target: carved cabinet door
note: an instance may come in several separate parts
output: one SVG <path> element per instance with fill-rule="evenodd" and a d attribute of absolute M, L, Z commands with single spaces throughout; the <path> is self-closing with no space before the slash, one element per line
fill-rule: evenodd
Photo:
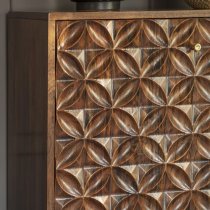
<path fill-rule="evenodd" d="M 56 161 L 55 210 L 160 210 L 185 210 L 210 210 L 210 58 L 210 20 L 202 18 L 191 18 L 189 19 L 153 19 L 57 21 L 56 102 L 56 110 L 55 157 Z"/>

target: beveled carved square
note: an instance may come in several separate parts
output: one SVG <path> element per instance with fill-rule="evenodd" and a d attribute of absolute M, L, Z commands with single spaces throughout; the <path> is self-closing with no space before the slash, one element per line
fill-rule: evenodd
<path fill-rule="evenodd" d="M 107 20 L 57 21 L 57 28 L 56 95 L 56 138 L 55 151 L 56 169 L 55 200 L 56 210 L 148 210 L 185 210 L 206 210 L 210 209 L 210 61 L 210 19 L 169 19 Z M 196 44 L 202 45 L 200 50 L 195 49 Z"/>

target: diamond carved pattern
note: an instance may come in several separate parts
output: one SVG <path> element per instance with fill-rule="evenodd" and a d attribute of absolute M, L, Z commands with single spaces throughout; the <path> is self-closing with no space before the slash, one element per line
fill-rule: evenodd
<path fill-rule="evenodd" d="M 193 209 L 206 210 L 210 209 L 210 47 L 210 19 L 194 19 L 116 20 L 61 21 L 57 23 L 57 53 L 56 76 L 57 95 L 56 126 L 56 141 L 55 148 L 56 166 L 55 209 L 70 210 L 115 210 L 164 209 L 175 210 Z M 194 51 L 194 46 L 197 42 L 202 45 L 202 50 L 198 52 Z"/>

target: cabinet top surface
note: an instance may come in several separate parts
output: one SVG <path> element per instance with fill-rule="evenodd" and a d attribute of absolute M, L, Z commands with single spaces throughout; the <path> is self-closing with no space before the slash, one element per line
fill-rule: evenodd
<path fill-rule="evenodd" d="M 127 19 L 148 18 L 177 18 L 198 17 L 210 17 L 210 10 L 170 10 L 168 11 L 125 11 L 103 12 L 10 12 L 8 16 L 10 18 L 18 18 L 31 19 L 62 20 L 66 20 L 70 19 L 74 20 L 81 19 Z"/>

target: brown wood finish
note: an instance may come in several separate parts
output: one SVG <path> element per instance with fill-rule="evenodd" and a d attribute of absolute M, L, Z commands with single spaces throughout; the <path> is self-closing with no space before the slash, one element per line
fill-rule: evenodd
<path fill-rule="evenodd" d="M 22 19 L 10 18 L 8 20 L 8 108 L 8 210 L 44 210 L 48 207 L 46 202 L 47 194 L 47 131 L 47 87 L 48 49 L 47 44 L 48 24 L 47 19 L 43 20 Z"/>
<path fill-rule="evenodd" d="M 48 20 L 48 25 L 48 131 L 47 129 L 48 134 L 47 143 L 48 143 L 47 162 L 48 166 L 47 167 L 47 210 L 51 210 L 54 209 L 54 175 L 55 177 L 54 170 L 54 152 L 55 154 L 54 145 L 55 137 L 54 133 L 55 127 L 55 96 L 56 92 L 55 87 L 55 59 L 56 55 L 55 48 L 55 32 L 56 30 L 55 25 L 55 21 Z"/>
<path fill-rule="evenodd" d="M 210 209 L 209 193 L 210 169 L 210 142 L 209 138 L 210 124 L 210 83 L 209 79 L 210 41 L 210 21 L 206 19 L 189 18 L 191 19 L 147 19 L 125 20 L 102 20 L 58 21 L 57 26 L 57 66 L 56 70 L 57 90 L 57 118 L 55 151 L 56 165 L 56 183 L 55 188 L 56 210 L 65 209 L 71 210 L 78 209 L 116 210 L 131 209 Z"/>
<path fill-rule="evenodd" d="M 49 18 L 52 20 L 80 20 L 93 19 L 97 20 L 106 19 L 114 19 L 112 20 L 119 19 L 131 19 L 148 18 L 152 19 L 152 18 L 156 19 L 157 18 L 167 18 L 165 19 L 172 18 L 182 18 L 205 17 L 209 17 L 209 12 L 210 10 L 181 10 L 177 11 L 176 10 L 172 11 L 140 11 L 142 12 L 136 11 L 132 11 L 112 12 L 88 12 L 90 13 L 84 12 L 55 12 L 49 14 Z"/>
<path fill-rule="evenodd" d="M 38 140 L 48 154 L 46 167 L 48 175 L 39 179 L 47 181 L 47 198 L 38 209 L 46 209 L 46 202 L 49 210 L 125 210 L 154 209 L 183 210 L 210 209 L 210 73 L 209 69 L 210 51 L 210 26 L 209 11 L 160 11 L 158 12 L 49 13 L 48 18 L 48 42 L 41 44 L 39 49 L 45 45 L 48 49 L 48 78 L 46 77 L 47 67 L 39 69 L 45 75 L 42 79 L 43 85 L 48 85 L 44 92 L 38 93 L 44 88 L 36 89 L 37 93 L 42 94 L 43 103 L 42 116 L 48 113 L 48 119 L 41 121 L 46 125 L 38 124 L 41 115 L 34 115 L 33 124 L 39 127 L 43 126 L 45 137 Z M 9 134 L 16 124 L 12 117 L 19 111 L 16 101 L 16 96 L 25 106 L 24 110 L 29 113 L 33 106 L 29 104 L 25 104 L 21 94 L 23 88 L 29 96 L 33 90 L 24 85 L 26 66 L 23 59 L 16 60 L 14 56 L 15 51 L 10 49 L 26 32 L 29 26 L 25 26 L 24 30 L 15 22 L 10 33 L 12 38 L 8 47 L 12 52 L 9 58 L 9 78 L 17 84 L 16 93 L 12 92 L 15 83 L 9 83 L 9 101 L 13 102 L 9 109 Z M 15 132 L 11 133 L 8 138 L 8 147 L 13 153 L 9 153 L 9 201 L 15 200 L 16 192 L 12 191 L 12 185 L 18 174 L 24 174 L 22 168 L 17 165 L 17 158 L 12 159 L 12 155 L 17 154 L 18 148 L 25 146 L 16 142 L 19 138 Z M 13 13 L 9 16 L 14 21 L 25 21 L 30 18 L 30 13 Z M 45 14 L 38 15 L 31 14 L 32 19 L 44 18 Z M 27 116 L 21 114 L 21 121 L 24 126 L 27 121 Z M 17 36 L 11 31 L 17 28 L 23 31 Z M 28 186 L 35 186 L 27 180 L 26 173 L 24 179 Z M 46 56 L 40 55 L 40 60 L 47 61 Z M 23 43 L 28 47 L 29 43 L 30 37 Z M 27 50 L 17 47 L 22 53 Z M 45 21 L 38 20 L 37 25 Z M 31 50 L 33 57 L 37 53 Z M 12 145 L 14 136 L 16 144 Z M 15 76 L 14 71 L 20 73 Z M 16 188 L 21 189 L 17 183 Z M 11 176 L 11 172 L 17 174 Z M 18 209 L 14 207 L 8 210 Z M 48 111 L 46 107 L 48 102 Z"/>
<path fill-rule="evenodd" d="M 48 19 L 54 21 L 61 20 L 74 20 L 93 19 L 97 20 L 104 19 L 133 19 L 148 18 L 152 19 L 153 18 L 170 18 L 182 18 L 205 17 L 209 17 L 210 10 L 170 10 L 168 11 L 136 11 L 104 12 L 56 12 L 44 13 L 22 12 L 13 12 L 8 15 L 11 17 L 17 18 L 32 19 L 43 19 L 50 18 Z"/>

